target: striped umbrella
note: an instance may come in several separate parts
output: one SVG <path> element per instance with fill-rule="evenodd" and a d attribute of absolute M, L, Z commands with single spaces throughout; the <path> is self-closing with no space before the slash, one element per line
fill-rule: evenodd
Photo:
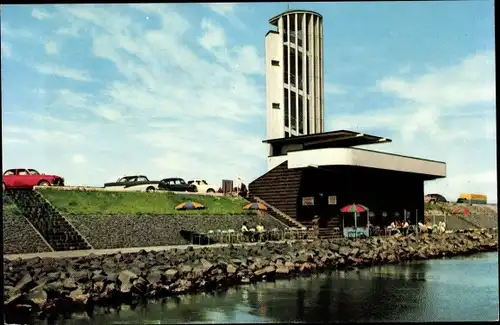
<path fill-rule="evenodd" d="M 199 209 L 203 209 L 206 207 L 200 203 L 192 201 L 187 201 L 180 204 L 175 207 L 176 210 L 190 210 Z"/>
<path fill-rule="evenodd" d="M 342 208 L 341 209 L 340 211 L 342 212 L 359 213 L 368 211 L 368 208 L 362 205 L 353 203 Z"/>
<path fill-rule="evenodd" d="M 460 214 L 460 213 L 464 215 L 469 215 L 470 213 L 470 211 L 466 208 L 455 207 L 457 208 L 453 209 L 452 213 L 455 214 Z"/>
<path fill-rule="evenodd" d="M 256 202 L 252 203 L 250 203 L 244 206 L 243 209 L 248 210 L 260 210 L 267 211 L 267 207 L 264 205 L 260 203 Z"/>
<path fill-rule="evenodd" d="M 354 204 L 347 205 L 340 209 L 341 212 L 346 213 L 354 213 L 354 223 L 355 235 L 357 238 L 357 217 L 358 213 L 365 212 L 369 211 L 367 207 L 362 205 L 353 203 Z M 367 224 L 369 228 L 369 218 L 367 215 Z M 344 223 L 343 225 L 344 228 Z M 343 221 L 344 222 L 344 218 Z"/>

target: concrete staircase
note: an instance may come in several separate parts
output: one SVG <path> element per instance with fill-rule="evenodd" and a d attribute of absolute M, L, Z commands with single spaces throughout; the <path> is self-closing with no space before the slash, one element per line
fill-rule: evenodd
<path fill-rule="evenodd" d="M 263 200 L 258 197 L 253 197 L 253 199 L 259 203 L 260 203 L 267 207 L 268 209 L 267 213 L 285 225 L 290 228 L 294 227 L 297 228 L 301 228 L 305 226 L 301 223 L 290 217 L 275 207 L 269 204 Z"/>
<path fill-rule="evenodd" d="M 83 250 L 93 249 L 90 244 L 71 224 L 67 219 L 63 216 L 38 192 L 31 190 L 7 190 L 6 194 L 16 205 L 26 218 L 36 229 L 42 236 L 54 251 Z"/>

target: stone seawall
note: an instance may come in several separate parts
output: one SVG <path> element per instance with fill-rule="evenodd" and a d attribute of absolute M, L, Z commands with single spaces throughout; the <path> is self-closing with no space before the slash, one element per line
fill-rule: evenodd
<path fill-rule="evenodd" d="M 96 304 L 114 304 L 144 297 L 151 298 L 193 292 L 216 290 L 243 283 L 309 274 L 326 269 L 350 269 L 403 261 L 436 258 L 498 250 L 498 233 L 482 229 L 448 234 L 423 234 L 417 238 L 413 235 L 408 236 L 376 237 L 355 241 L 343 240 L 282 243 L 268 243 L 252 246 L 232 246 L 220 248 L 211 248 L 176 250 L 158 252 L 120 253 L 113 255 L 90 255 L 85 257 L 69 259 L 58 259 L 4 260 L 4 306 L 10 309 L 19 306 L 39 311 L 41 315 Z"/>
<path fill-rule="evenodd" d="M 244 215 L 142 215 L 132 216 L 110 215 L 97 216 L 81 215 L 65 215 L 78 230 L 91 244 L 96 249 L 160 246 L 189 244 L 189 242 L 180 235 L 181 230 L 187 230 L 199 233 L 217 229 L 224 230 L 232 229 L 238 232 L 244 222 L 248 223 L 249 228 L 255 227 L 260 220 L 266 229 L 283 228 L 282 224 L 270 216 Z"/>

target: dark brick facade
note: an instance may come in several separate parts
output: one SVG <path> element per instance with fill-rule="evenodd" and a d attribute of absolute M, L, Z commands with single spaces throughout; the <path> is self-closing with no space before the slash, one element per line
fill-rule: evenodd
<path fill-rule="evenodd" d="M 321 222 L 320 227 L 332 224 L 342 224 L 340 209 L 347 204 L 357 203 L 367 206 L 376 216 L 370 219 L 372 224 L 388 224 L 394 219 L 395 213 L 399 213 L 402 220 L 405 209 L 411 213 L 411 225 L 416 222 L 415 216 L 418 210 L 418 221 L 423 220 L 424 208 L 424 183 L 422 175 L 354 166 L 336 166 L 316 168 L 288 169 L 286 161 L 249 184 L 250 194 L 258 197 L 269 203 L 296 220 L 308 225 L 315 215 L 319 215 Z M 314 206 L 302 206 L 302 197 L 314 197 Z M 328 196 L 337 196 L 337 205 L 328 205 Z M 387 218 L 382 218 L 383 211 L 387 214 Z"/>

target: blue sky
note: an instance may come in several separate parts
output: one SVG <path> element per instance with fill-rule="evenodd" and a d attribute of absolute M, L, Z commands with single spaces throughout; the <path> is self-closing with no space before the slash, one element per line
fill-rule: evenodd
<path fill-rule="evenodd" d="M 3 168 L 26 167 L 63 175 L 68 184 L 101 185 L 122 175 L 140 173 L 154 179 L 173 176 L 189 178 L 198 177 L 217 183 L 224 178 L 234 179 L 238 173 L 247 183 L 266 171 L 265 120 L 264 36 L 271 28 L 267 19 L 287 9 L 287 3 L 243 3 L 239 4 L 71 5 L 3 6 L 1 18 L 2 48 L 2 78 Z M 426 183 L 426 192 L 438 192 L 454 200 L 460 192 L 486 193 L 496 202 L 495 103 L 493 1 L 436 2 L 291 3 L 291 9 L 310 9 L 324 16 L 324 41 L 326 130 L 348 129 L 392 138 L 394 143 L 372 146 L 374 150 L 389 151 L 447 162 L 448 175 L 446 179 Z"/>

